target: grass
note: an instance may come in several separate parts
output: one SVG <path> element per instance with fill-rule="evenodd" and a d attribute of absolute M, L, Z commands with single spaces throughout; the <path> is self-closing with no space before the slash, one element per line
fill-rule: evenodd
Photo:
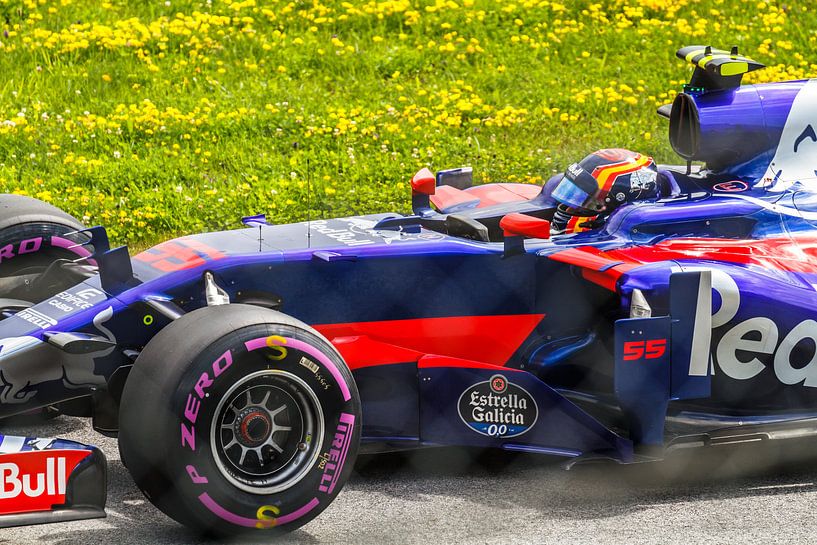
<path fill-rule="evenodd" d="M 671 101 L 692 70 L 674 57 L 675 49 L 692 44 L 734 45 L 770 67 L 750 75 L 749 81 L 804 78 L 817 73 L 817 59 L 810 57 L 817 43 L 817 13 L 804 2 L 695 0 L 503 1 L 474 0 L 292 1 L 166 1 L 0 0 L 0 191 L 28 194 L 56 204 L 88 224 L 104 224 L 115 240 L 142 246 L 176 234 L 235 227 L 241 216 L 265 212 L 273 222 L 294 222 L 306 218 L 306 179 L 311 178 L 313 218 L 409 209 L 408 178 L 424 165 L 434 169 L 471 165 L 477 182 L 514 181 L 538 183 L 599 147 L 626 147 L 654 155 L 659 162 L 677 162 L 666 140 L 666 122 L 655 115 L 655 107 Z"/>

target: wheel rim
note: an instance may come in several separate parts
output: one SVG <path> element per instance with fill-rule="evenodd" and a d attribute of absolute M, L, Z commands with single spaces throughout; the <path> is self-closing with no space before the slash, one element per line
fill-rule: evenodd
<path fill-rule="evenodd" d="M 248 375 L 232 385 L 219 402 L 211 428 L 211 448 L 216 465 L 225 478 L 240 489 L 257 494 L 269 494 L 288 489 L 297 483 L 316 462 L 324 429 L 323 413 L 314 391 L 300 378 L 286 371 L 264 370 Z"/>

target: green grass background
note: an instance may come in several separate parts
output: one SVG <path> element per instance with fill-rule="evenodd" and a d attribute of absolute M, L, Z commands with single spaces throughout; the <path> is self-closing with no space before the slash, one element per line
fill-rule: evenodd
<path fill-rule="evenodd" d="M 678 47 L 693 44 L 733 45 L 770 67 L 751 75 L 748 81 L 803 78 L 817 73 L 817 12 L 810 1 L 687 0 L 515 1 L 466 0 L 341 2 L 333 1 L 160 1 L 0 0 L 0 191 L 29 194 L 59 205 L 88 224 L 104 224 L 117 241 L 142 246 L 176 234 L 235 227 L 241 216 L 265 212 L 273 222 L 294 222 L 306 218 L 306 178 L 311 177 L 313 218 L 409 209 L 408 178 L 423 165 L 435 169 L 471 165 L 477 182 L 514 181 L 538 183 L 599 147 L 625 147 L 651 154 L 660 162 L 677 162 L 666 140 L 666 122 L 655 115 L 655 107 L 671 100 L 692 71 L 673 55 Z"/>

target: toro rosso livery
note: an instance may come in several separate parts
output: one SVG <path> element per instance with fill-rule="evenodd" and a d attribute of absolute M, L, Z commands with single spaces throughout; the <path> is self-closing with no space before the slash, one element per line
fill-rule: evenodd
<path fill-rule="evenodd" d="M 817 98 L 817 80 L 740 86 L 742 74 L 763 66 L 732 51 L 694 45 L 677 53 L 696 67 L 689 85 L 659 113 L 669 118 L 670 143 L 689 164 L 680 168 L 657 165 L 647 155 L 616 149 L 597 151 L 540 187 L 517 184 L 472 185 L 470 168 L 419 173 L 411 180 L 413 215 L 379 214 L 275 226 L 260 216 L 244 218 L 244 229 L 189 236 L 166 242 L 131 258 L 125 248 L 110 248 L 104 228 L 87 229 L 54 207 L 21 196 L 3 195 L 0 206 L 0 417 L 46 409 L 92 417 L 96 431 L 118 436 L 123 463 L 151 502 L 179 522 L 211 534 L 292 530 L 318 515 L 337 495 L 350 474 L 357 453 L 449 445 L 484 447 L 565 456 L 573 463 L 602 459 L 625 463 L 658 459 L 670 448 L 811 434 L 817 427 Z M 0 526 L 104 515 L 105 460 L 95 448 L 70 442 L 0 436 Z"/>

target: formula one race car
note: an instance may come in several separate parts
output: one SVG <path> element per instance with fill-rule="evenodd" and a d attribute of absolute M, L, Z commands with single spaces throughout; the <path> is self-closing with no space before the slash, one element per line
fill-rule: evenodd
<path fill-rule="evenodd" d="M 151 502 L 180 523 L 213 534 L 293 530 L 318 515 L 343 488 L 358 453 L 460 445 L 563 456 L 574 461 L 609 460 L 621 463 L 656 460 L 673 448 L 814 434 L 817 429 L 817 174 L 817 80 L 740 86 L 742 74 L 763 66 L 736 53 L 695 46 L 680 50 L 678 56 L 696 66 L 691 82 L 660 114 L 668 117 L 672 147 L 688 162 L 686 167 L 656 167 L 646 156 L 605 149 L 540 187 L 502 183 L 471 187 L 470 169 L 419 173 L 411 181 L 414 215 L 386 213 L 274 226 L 260 216 L 245 218 L 246 229 L 180 237 L 130 258 L 126 248 L 110 248 L 104 228 L 87 228 L 54 207 L 23 196 L 3 195 L 0 205 L 0 417 L 46 408 L 91 417 L 98 432 L 118 435 L 122 461 Z M 0 526 L 104 515 L 105 459 L 96 449 L 68 441 L 0 436 Z M 567 213 L 574 225 L 551 237 L 551 226 Z M 581 209 L 597 214 L 575 229 Z M 610 193 L 625 176 L 630 189 Z M 631 190 L 649 197 L 628 200 Z"/>

